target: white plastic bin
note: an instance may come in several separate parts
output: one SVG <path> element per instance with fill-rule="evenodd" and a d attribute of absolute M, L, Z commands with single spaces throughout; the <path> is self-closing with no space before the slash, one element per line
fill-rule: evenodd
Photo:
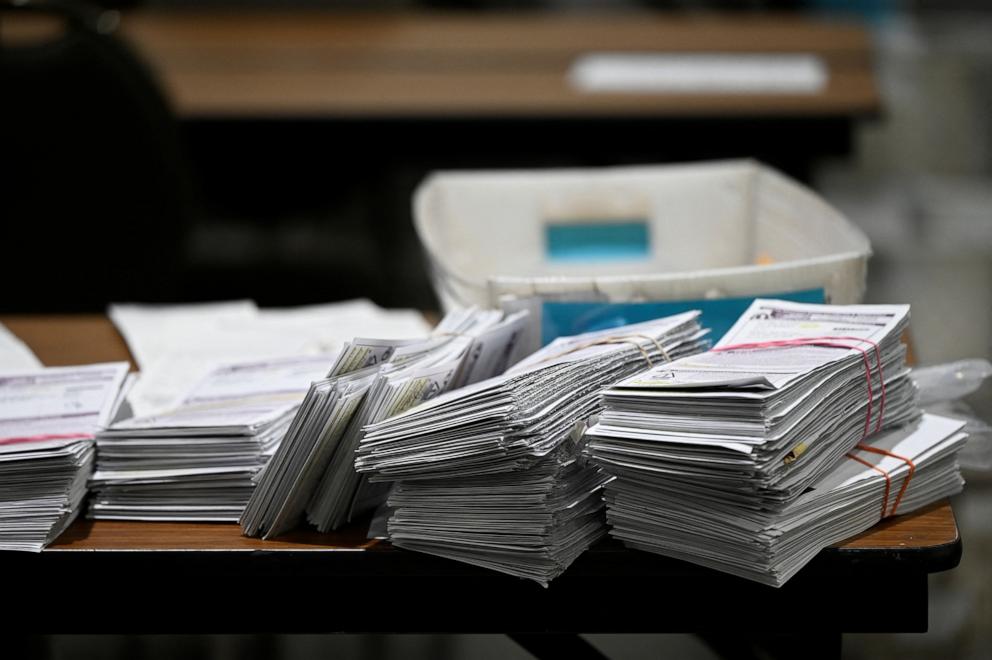
<path fill-rule="evenodd" d="M 759 163 L 745 160 L 676 165 L 564 170 L 441 172 L 430 175 L 415 192 L 414 222 L 429 259 L 434 286 L 445 310 L 466 305 L 496 306 L 509 297 L 613 302 L 709 300 L 773 295 L 821 289 L 823 300 L 835 303 L 858 303 L 864 292 L 870 242 L 860 230 L 808 188 Z"/>

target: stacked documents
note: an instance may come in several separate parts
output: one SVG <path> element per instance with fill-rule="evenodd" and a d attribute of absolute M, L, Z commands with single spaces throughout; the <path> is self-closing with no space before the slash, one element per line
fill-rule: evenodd
<path fill-rule="evenodd" d="M 273 455 L 307 390 L 309 383 L 324 374 L 335 356 L 309 355 L 219 366 L 191 389 L 179 406 L 161 414 L 124 420 L 97 435 L 97 470 L 90 481 L 95 493 L 89 512 L 93 518 L 186 521 L 237 521 L 254 488 L 253 477 Z"/>
<path fill-rule="evenodd" d="M 92 470 L 94 454 L 93 436 L 112 419 L 128 369 L 126 362 L 75 367 L 50 368 L 0 375 L 0 549 L 38 551 L 57 537 L 77 515 L 86 492 L 86 482 Z"/>
<path fill-rule="evenodd" d="M 706 344 L 694 311 L 674 317 L 556 340 L 501 376 L 442 395 L 403 414 L 369 425 L 359 447 L 356 467 L 376 481 L 400 481 L 389 503 L 396 508 L 388 523 L 389 538 L 398 546 L 478 564 L 545 584 L 562 572 L 584 549 L 605 532 L 599 491 L 606 478 L 598 469 L 578 463 L 574 428 L 597 410 L 601 388 L 653 364 L 702 350 Z"/>
<path fill-rule="evenodd" d="M 774 586 L 781 586 L 814 557 L 822 548 L 864 531 L 884 517 L 911 512 L 931 502 L 958 493 L 963 485 L 955 454 L 966 442 L 962 421 L 927 414 L 910 425 L 875 436 L 861 448 L 854 449 L 801 496 L 777 512 L 757 511 L 737 506 L 733 502 L 699 496 L 674 484 L 659 488 L 660 482 L 625 478 L 615 480 L 607 486 L 608 517 L 612 534 L 631 547 L 678 558 Z"/>
<path fill-rule="evenodd" d="M 567 437 L 576 421 L 585 420 L 599 408 L 600 389 L 649 366 L 699 351 L 705 344 L 695 311 L 658 320 L 557 339 L 510 369 L 505 375 L 456 390 L 402 414 L 370 426 L 358 450 L 356 466 L 360 472 L 373 473 L 373 481 L 447 478 L 497 473 L 525 469 L 547 455 Z"/>
<path fill-rule="evenodd" d="M 706 498 L 730 499 L 743 507 L 776 511 L 791 502 L 861 440 L 885 428 L 901 425 L 916 418 L 915 389 L 905 363 L 905 347 L 899 339 L 908 319 L 908 305 L 863 305 L 851 306 L 813 305 L 758 299 L 711 351 L 648 371 L 618 383 L 604 394 L 604 412 L 589 434 L 592 439 L 588 449 L 609 473 L 680 488 Z"/>
<path fill-rule="evenodd" d="M 322 531 L 334 528 L 381 503 L 387 493 L 383 484 L 370 484 L 356 473 L 353 463 L 355 449 L 362 438 L 364 426 L 396 415 L 449 389 L 474 382 L 502 372 L 519 359 L 518 340 L 528 319 L 525 312 L 506 316 L 501 312 L 470 309 L 454 312 L 445 317 L 431 336 L 421 340 L 356 339 L 345 346 L 327 377 L 313 383 L 278 452 L 259 479 L 259 485 L 241 519 L 243 534 L 271 537 L 295 527 L 305 512 L 309 521 Z"/>
<path fill-rule="evenodd" d="M 483 476 L 400 482 L 389 497 L 388 504 L 393 510 L 388 522 L 388 538 L 397 546 L 453 559 L 534 580 L 545 586 L 564 571 L 584 550 L 605 534 L 602 512 L 603 505 L 600 490 L 609 477 L 600 470 L 581 464 L 571 443 L 565 443 L 528 469 Z"/>
<path fill-rule="evenodd" d="M 699 532 L 682 521 L 670 531 L 660 523 L 673 498 L 700 512 L 693 522 L 705 527 L 705 511 L 714 506 L 744 522 L 803 509 L 796 501 L 811 487 L 821 491 L 820 480 L 850 452 L 877 432 L 911 422 L 919 416 L 900 338 L 908 319 L 908 306 L 859 305 L 855 306 L 810 305 L 758 299 L 711 351 L 655 368 L 616 384 L 604 393 L 604 412 L 588 433 L 587 453 L 605 470 L 618 478 L 608 486 L 609 517 L 617 523 L 612 533 L 629 541 L 629 529 L 641 529 L 631 520 L 642 516 L 646 527 L 677 538 Z M 668 553 L 663 544 L 634 543 Z M 755 566 L 753 573 L 764 573 L 767 566 Z"/>

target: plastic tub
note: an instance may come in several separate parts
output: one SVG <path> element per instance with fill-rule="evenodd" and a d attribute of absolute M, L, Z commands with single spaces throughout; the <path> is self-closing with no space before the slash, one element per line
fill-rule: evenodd
<path fill-rule="evenodd" d="M 468 305 L 497 306 L 508 301 L 619 303 L 630 309 L 641 304 L 737 300 L 741 310 L 755 296 L 776 296 L 844 304 L 861 302 L 871 244 L 862 232 L 810 189 L 758 162 L 743 160 L 694 164 L 566 170 L 439 172 L 428 177 L 414 194 L 415 227 L 427 253 L 434 287 L 445 309 Z M 590 329 L 590 325 L 544 330 L 546 340 L 557 332 Z M 664 305 L 647 305 L 647 315 L 667 312 Z"/>

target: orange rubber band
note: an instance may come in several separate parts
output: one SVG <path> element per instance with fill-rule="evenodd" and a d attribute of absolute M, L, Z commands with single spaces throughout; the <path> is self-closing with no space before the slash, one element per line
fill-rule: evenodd
<path fill-rule="evenodd" d="M 885 488 L 881 514 L 881 518 L 885 519 L 891 487 L 891 478 L 888 472 L 878 466 L 871 463 L 851 453 L 846 453 L 847 457 L 875 470 L 882 474 L 885 479 Z"/>
<path fill-rule="evenodd" d="M 910 459 L 904 456 L 896 454 L 887 450 L 859 443 L 857 448 L 874 453 L 898 459 L 903 461 L 907 464 L 909 471 L 900 489 L 892 508 L 890 515 L 894 516 L 903 497 L 915 472 L 916 467 L 914 462 Z"/>

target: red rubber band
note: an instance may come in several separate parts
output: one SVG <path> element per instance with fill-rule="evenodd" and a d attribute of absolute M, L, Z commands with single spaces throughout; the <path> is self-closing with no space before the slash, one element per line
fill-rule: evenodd
<path fill-rule="evenodd" d="M 25 443 L 40 442 L 50 440 L 75 439 L 92 439 L 95 437 L 90 434 L 48 434 L 43 435 L 20 437 L 10 437 L 0 439 L 0 445 L 9 445 Z"/>
<path fill-rule="evenodd" d="M 874 397 L 872 382 L 872 370 L 866 350 L 858 346 L 840 343 L 835 340 L 856 341 L 870 343 L 874 348 L 880 383 L 879 415 L 875 427 L 875 432 L 881 430 L 884 412 L 885 394 L 885 385 L 879 348 L 876 342 L 864 338 L 843 336 L 822 336 L 737 344 L 713 348 L 710 352 L 721 352 L 733 350 L 745 350 L 771 348 L 783 348 L 807 345 L 812 345 L 856 350 L 861 353 L 866 372 L 866 383 L 868 399 L 867 404 L 865 426 L 861 440 L 867 439 L 871 431 L 872 405 Z"/>

